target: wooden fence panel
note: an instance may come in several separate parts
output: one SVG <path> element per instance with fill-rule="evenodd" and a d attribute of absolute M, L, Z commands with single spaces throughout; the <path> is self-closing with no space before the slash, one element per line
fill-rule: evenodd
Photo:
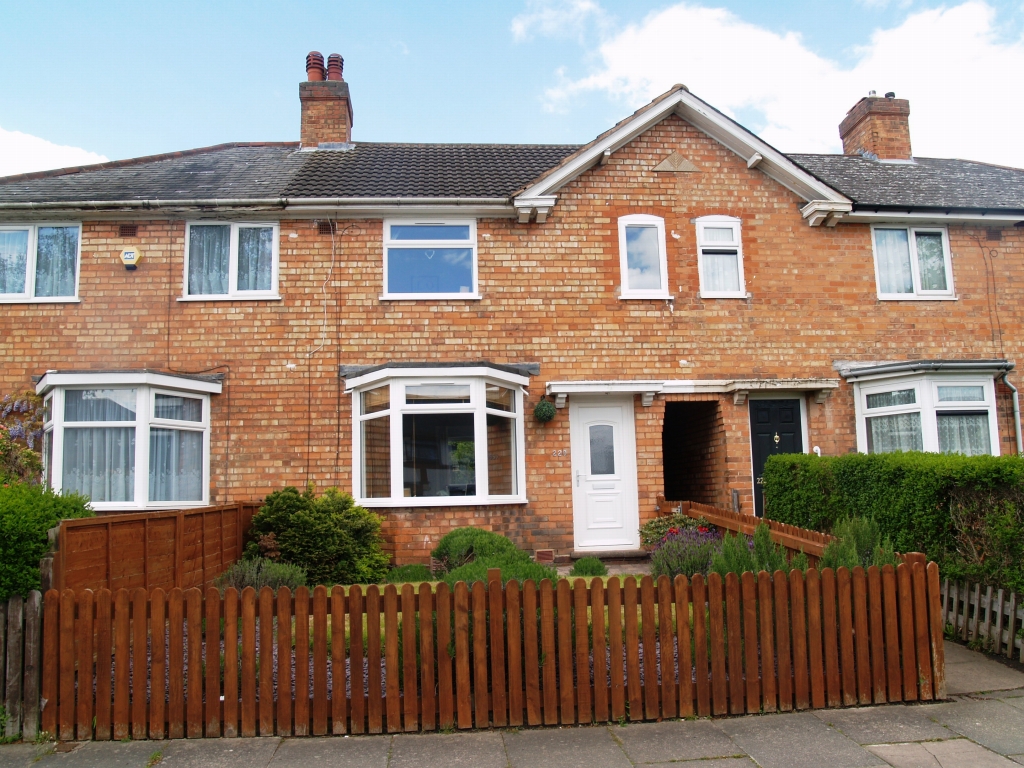
<path fill-rule="evenodd" d="M 457 584 L 453 594 L 446 585 L 368 587 L 365 604 L 359 587 L 289 591 L 217 590 L 118 590 L 112 604 L 109 590 L 49 593 L 24 615 L 43 614 L 39 692 L 53 695 L 54 706 L 41 717 L 67 739 L 198 737 L 414 731 L 524 724 L 656 720 L 681 716 L 862 704 L 899 697 L 930 700 L 944 696 L 943 637 L 946 618 L 964 616 L 980 639 L 997 630 L 998 593 L 940 583 L 936 565 L 909 560 L 894 568 L 736 575 L 652 580 L 550 582 Z M 3 695 L 24 695 L 29 642 L 12 636 L 11 625 L 28 626 L 5 606 Z"/>
<path fill-rule="evenodd" d="M 23 741 L 33 741 L 39 732 L 40 710 L 40 675 L 42 664 L 42 627 L 43 613 L 41 592 L 34 590 L 27 595 L 24 608 L 24 627 L 23 706 L 21 730 Z"/>

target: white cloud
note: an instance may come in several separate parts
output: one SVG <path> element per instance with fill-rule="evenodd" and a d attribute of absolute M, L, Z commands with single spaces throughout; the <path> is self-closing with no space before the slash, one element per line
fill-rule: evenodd
<path fill-rule="evenodd" d="M 575 80 L 564 80 L 546 92 L 547 107 L 562 110 L 578 93 L 602 92 L 636 107 L 678 82 L 686 83 L 694 93 L 730 115 L 754 112 L 762 117 L 762 125 L 751 125 L 763 138 L 786 152 L 841 152 L 837 126 L 850 107 L 869 90 L 892 91 L 911 102 L 911 139 L 917 156 L 959 157 L 1024 167 L 1024 144 L 1019 137 L 1024 105 L 1015 97 L 1014 74 L 1024 71 L 1024 40 L 1004 41 L 997 36 L 995 10 L 978 0 L 952 7 L 911 13 L 898 27 L 876 30 L 868 43 L 856 50 L 858 61 L 848 69 L 811 51 L 797 33 L 781 35 L 744 21 L 728 11 L 682 3 L 652 14 L 604 41 L 597 51 L 601 66 L 591 75 Z"/>
<path fill-rule="evenodd" d="M 513 19 L 511 27 L 514 38 L 518 41 L 528 40 L 534 32 L 547 36 L 574 37 L 582 38 L 587 22 L 596 21 L 600 27 L 606 19 L 606 15 L 598 3 L 592 0 L 528 0 L 528 10 Z"/>
<path fill-rule="evenodd" d="M 16 131 L 8 131 L 0 127 L 0 176 L 6 176 L 37 171 L 105 162 L 109 159 L 104 156 L 76 147 L 55 144 L 42 138 Z"/>

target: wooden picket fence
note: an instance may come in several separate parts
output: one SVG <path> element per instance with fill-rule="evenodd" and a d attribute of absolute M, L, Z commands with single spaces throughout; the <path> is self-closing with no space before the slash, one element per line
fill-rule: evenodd
<path fill-rule="evenodd" d="M 938 568 L 921 557 L 892 569 L 802 571 L 668 579 L 574 581 L 474 584 L 368 587 L 262 590 L 190 590 L 48 591 L 44 600 L 43 727 L 65 740 L 366 733 L 582 723 L 733 714 L 945 698 Z"/>
<path fill-rule="evenodd" d="M 661 515 L 669 515 L 675 510 L 692 518 L 704 518 L 720 529 L 749 535 L 753 535 L 755 528 L 763 522 L 769 526 L 772 540 L 783 546 L 792 553 L 805 552 L 812 564 L 816 564 L 828 543 L 834 540 L 833 536 L 766 518 L 761 518 L 691 501 L 667 501 L 660 495 L 657 500 L 657 507 Z"/>
<path fill-rule="evenodd" d="M 1002 654 L 1011 659 L 1016 655 L 1020 662 L 1024 662 L 1024 598 L 1013 591 L 975 584 L 952 582 L 947 579 L 942 581 L 941 601 L 944 624 L 951 627 L 958 638 L 966 642 L 978 642 L 988 651 L 995 654 Z"/>
<path fill-rule="evenodd" d="M 16 738 L 19 734 L 28 741 L 37 736 L 40 719 L 40 679 L 42 640 L 42 614 L 43 597 L 39 591 L 31 591 L 26 598 L 14 595 L 5 602 L 0 602 L 0 703 L 3 707 L 3 719 L 0 723 L 0 735 Z"/>

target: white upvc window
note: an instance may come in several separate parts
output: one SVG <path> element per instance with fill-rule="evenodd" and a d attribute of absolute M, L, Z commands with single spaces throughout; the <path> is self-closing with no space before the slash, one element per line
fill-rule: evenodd
<path fill-rule="evenodd" d="M 275 223 L 233 223 L 209 221 L 205 222 L 191 222 L 186 225 L 183 300 L 277 299 L 279 267 L 279 225 Z"/>
<path fill-rule="evenodd" d="M 355 493 L 360 504 L 367 506 L 442 506 L 525 502 L 525 464 L 522 377 L 490 369 L 394 369 L 351 380 L 354 410 L 353 471 Z"/>
<path fill-rule="evenodd" d="M 459 220 L 434 220 L 393 219 L 384 221 L 383 298 L 412 300 L 435 299 L 479 299 L 478 285 L 476 221 L 471 219 Z"/>
<path fill-rule="evenodd" d="M 726 216 L 706 216 L 696 219 L 696 225 L 700 294 L 702 298 L 746 298 L 744 274 L 740 219 Z"/>
<path fill-rule="evenodd" d="M 116 511 L 203 506 L 209 503 L 210 465 L 210 392 L 220 392 L 220 385 L 208 382 L 183 385 L 176 377 L 148 374 L 121 375 L 125 383 L 117 383 L 117 374 L 49 374 L 39 384 L 45 393 L 43 455 L 45 483 L 58 492 L 74 492 L 88 496 L 94 511 Z"/>
<path fill-rule="evenodd" d="M 618 218 L 621 279 L 620 299 L 669 299 L 665 232 L 664 219 L 655 216 L 642 214 L 634 214 Z"/>
<path fill-rule="evenodd" d="M 955 299 L 948 235 L 944 227 L 904 227 L 888 225 L 874 225 L 872 229 L 872 236 L 878 298 L 885 300 L 928 299 Z"/>
<path fill-rule="evenodd" d="M 999 440 L 994 381 L 991 377 L 931 374 L 888 378 L 878 381 L 856 382 L 855 387 L 859 451 L 870 453 L 884 453 L 896 451 L 920 451 L 974 455 L 999 455 Z"/>
<path fill-rule="evenodd" d="M 26 225 L 0 225 L 0 303 L 53 303 L 77 301 L 81 247 L 81 224 L 64 222 Z"/>

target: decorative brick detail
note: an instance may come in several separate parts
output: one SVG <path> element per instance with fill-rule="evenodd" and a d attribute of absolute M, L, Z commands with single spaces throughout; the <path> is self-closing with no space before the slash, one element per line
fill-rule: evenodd
<path fill-rule="evenodd" d="M 838 128 L 843 145 L 845 155 L 869 153 L 880 159 L 912 159 L 912 153 L 909 126 L 909 100 L 890 98 L 864 97 L 850 110 Z"/>

